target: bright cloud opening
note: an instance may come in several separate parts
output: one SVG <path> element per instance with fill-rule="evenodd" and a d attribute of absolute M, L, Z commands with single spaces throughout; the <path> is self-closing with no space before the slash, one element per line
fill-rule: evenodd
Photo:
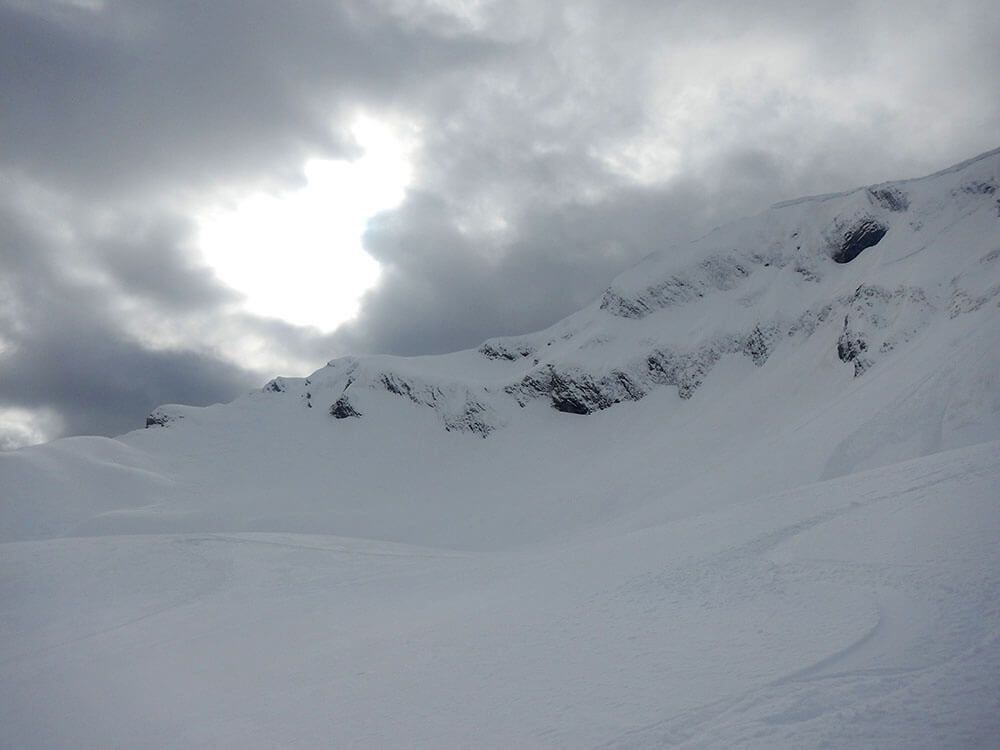
<path fill-rule="evenodd" d="M 232 208 L 214 210 L 201 217 L 199 244 L 208 262 L 224 282 L 246 295 L 247 311 L 329 331 L 356 315 L 361 296 L 377 281 L 380 267 L 362 248 L 361 238 L 370 217 L 400 204 L 410 179 L 409 142 L 384 124 L 361 117 L 352 130 L 364 153 L 354 161 L 315 159 L 304 164 L 305 187 L 281 194 L 253 193 Z"/>
<path fill-rule="evenodd" d="M 28 409 L 13 407 L 0 407 L 0 451 L 11 450 L 48 441 L 58 436 L 64 427 L 57 414 L 48 409 Z"/>

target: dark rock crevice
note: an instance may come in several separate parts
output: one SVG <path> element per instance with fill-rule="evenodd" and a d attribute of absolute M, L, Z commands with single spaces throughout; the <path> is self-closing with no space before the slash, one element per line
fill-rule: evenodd
<path fill-rule="evenodd" d="M 335 419 L 356 418 L 363 416 L 350 402 L 346 394 L 340 396 L 330 409 L 330 413 Z"/>
<path fill-rule="evenodd" d="M 497 360 L 503 359 L 509 361 L 514 361 L 528 357 L 534 354 L 534 349 L 531 345 L 521 342 L 522 343 L 509 342 L 502 340 L 492 340 L 484 343 L 478 350 L 480 354 L 490 359 Z"/>
<path fill-rule="evenodd" d="M 168 425 L 179 419 L 183 419 L 183 415 L 172 415 L 165 413 L 160 406 L 147 416 L 145 422 L 145 428 L 156 427 L 163 427 Z"/>
<path fill-rule="evenodd" d="M 879 188 L 872 188 L 868 191 L 870 196 L 874 202 L 891 211 L 896 212 L 906 211 L 909 207 L 909 200 L 906 194 L 894 186 L 887 186 Z"/>
<path fill-rule="evenodd" d="M 444 416 L 445 431 L 461 431 L 473 433 L 485 438 L 495 429 L 489 418 L 489 413 L 487 407 L 477 401 L 469 399 L 459 414 L 452 416 Z"/>
<path fill-rule="evenodd" d="M 865 250 L 878 244 L 888 232 L 888 227 L 872 218 L 868 218 L 843 231 L 841 243 L 833 249 L 831 256 L 834 261 L 841 264 L 849 263 Z"/>

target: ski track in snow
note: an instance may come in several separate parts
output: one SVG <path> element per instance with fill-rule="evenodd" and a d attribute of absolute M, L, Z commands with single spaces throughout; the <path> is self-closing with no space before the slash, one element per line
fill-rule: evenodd
<path fill-rule="evenodd" d="M 903 563 L 868 564 L 847 560 L 809 559 L 775 565 L 771 572 L 784 581 L 830 582 L 866 588 L 879 603 L 877 621 L 856 640 L 820 660 L 745 693 L 696 708 L 630 732 L 601 748 L 809 747 L 992 747 L 1000 735 L 1000 571 L 1000 556 L 993 553 L 987 580 L 934 582 L 935 566 Z M 880 492 L 759 537 L 729 554 L 731 560 L 749 566 L 771 550 L 833 520 L 870 509 L 873 505 L 940 488 L 943 503 L 955 486 L 979 479 L 985 507 L 995 525 L 1000 511 L 1000 471 L 965 461 L 927 473 L 901 492 Z M 955 604 L 961 617 L 940 615 L 933 638 L 946 640 L 950 628 L 961 630 L 980 617 L 978 632 L 932 658 L 917 649 L 906 655 L 912 661 L 896 667 L 870 666 L 900 641 L 912 640 L 906 615 L 919 610 L 914 601 L 922 597 Z M 969 711 L 938 685 L 950 685 L 957 682 L 980 703 Z M 880 603 L 885 599 L 895 600 L 891 616 Z M 929 705 L 926 693 L 933 693 L 935 705 Z"/>
<path fill-rule="evenodd" d="M 371 541 L 284 534 L 206 534 L 59 540 L 0 545 L 5 568 L 59 547 L 76 571 L 113 570 L 151 558 L 143 578 L 152 587 L 186 569 L 195 589 L 151 610 L 116 593 L 115 578 L 89 577 L 94 609 L 119 608 L 121 620 L 75 637 L 20 650 L 46 616 L 79 616 L 79 606 L 60 614 L 57 602 L 23 596 L 39 573 L 29 565 L 15 566 L 27 578 L 3 576 L 5 657 L 0 692 L 5 747 L 60 747 L 72 727 L 74 747 L 163 746 L 170 736 L 191 747 L 456 746 L 505 747 L 986 747 L 1000 728 L 997 644 L 1000 639 L 1000 568 L 987 540 L 1000 522 L 995 491 L 1000 479 L 1000 444 L 993 443 L 796 490 L 592 543 L 543 546 L 521 554 L 460 554 Z M 944 559 L 912 540 L 889 545 L 891 518 L 903 512 L 953 518 L 930 547 L 951 550 Z M 189 689 L 202 699 L 213 697 L 217 714 L 208 717 L 182 697 Z M 116 719 L 109 723 L 82 721 L 95 702 Z M 228 675 L 237 663 L 245 684 Z M 172 736 L 178 717 L 188 729 Z M 271 689 L 286 694 L 273 707 Z M 143 700 L 125 697 L 142 686 Z"/>

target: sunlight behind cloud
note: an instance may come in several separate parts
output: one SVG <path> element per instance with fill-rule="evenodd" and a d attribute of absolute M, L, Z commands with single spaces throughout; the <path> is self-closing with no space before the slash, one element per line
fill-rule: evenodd
<path fill-rule="evenodd" d="M 305 188 L 279 194 L 257 193 L 247 197 L 231 209 L 216 209 L 200 217 L 199 243 L 205 258 L 224 282 L 246 295 L 247 311 L 329 331 L 356 315 L 361 295 L 378 280 L 379 265 L 362 250 L 361 238 L 370 217 L 400 204 L 410 179 L 409 144 L 387 126 L 368 118 L 360 118 L 352 130 L 364 154 L 354 161 L 314 159 L 304 164 Z"/>
<path fill-rule="evenodd" d="M 58 436 L 63 427 L 57 414 L 48 409 L 26 409 L 14 407 L 0 407 L 0 451 L 11 450 L 48 441 Z"/>

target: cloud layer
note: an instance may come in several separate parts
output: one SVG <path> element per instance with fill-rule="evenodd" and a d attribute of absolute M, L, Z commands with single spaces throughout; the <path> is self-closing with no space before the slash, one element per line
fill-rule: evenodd
<path fill-rule="evenodd" d="M 485 337 L 537 329 L 591 301 L 616 273 L 649 252 L 781 199 L 927 172 L 997 146 L 1000 10 L 995 3 L 827 2 L 462 2 L 403 0 L 275 3 L 226 0 L 195 4 L 156 0 L 0 1 L 0 448 L 70 433 L 115 434 L 141 425 L 144 414 L 161 402 L 207 403 L 231 398 L 277 372 L 303 373 L 346 351 L 416 354 L 473 346 Z M 381 282 L 366 295 L 358 318 L 330 335 L 250 315 L 200 258 L 193 219 L 199 208 L 235 194 L 294 186 L 307 159 L 356 157 L 349 127 L 360 112 L 417 132 L 412 185 L 402 205 L 370 222 L 364 245 L 383 268 Z"/>

